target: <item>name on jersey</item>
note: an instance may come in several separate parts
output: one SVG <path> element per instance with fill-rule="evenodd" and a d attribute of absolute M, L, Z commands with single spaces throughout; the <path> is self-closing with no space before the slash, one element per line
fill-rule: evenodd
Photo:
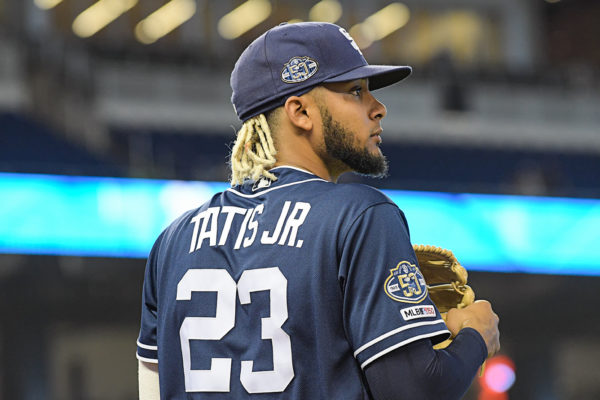
<path fill-rule="evenodd" d="M 254 208 L 247 209 L 233 206 L 211 207 L 199 213 L 192 218 L 193 229 L 190 247 L 190 253 L 205 246 L 221 246 L 233 243 L 233 249 L 238 249 L 251 246 L 258 239 L 263 245 L 280 245 L 301 248 L 304 240 L 298 238 L 298 234 L 311 208 L 310 203 L 285 201 L 280 212 L 275 226 L 259 226 L 258 215 L 262 214 L 265 210 L 264 204 L 260 204 Z"/>
<path fill-rule="evenodd" d="M 414 319 L 430 317 L 436 317 L 436 312 L 434 306 L 430 305 L 425 305 L 421 306 L 415 306 L 401 309 L 400 312 L 404 320 L 408 321 Z"/>

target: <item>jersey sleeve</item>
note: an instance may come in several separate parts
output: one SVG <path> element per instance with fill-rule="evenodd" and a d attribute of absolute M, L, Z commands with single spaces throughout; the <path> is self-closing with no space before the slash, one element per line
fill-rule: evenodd
<path fill-rule="evenodd" d="M 392 203 L 382 203 L 369 207 L 353 221 L 343 241 L 341 252 L 339 276 L 344 296 L 344 306 L 343 315 L 346 333 L 354 350 L 354 355 L 363 369 L 376 359 L 402 346 L 420 339 L 429 338 L 435 343 L 445 340 L 450 334 L 437 309 L 428 296 L 425 280 L 419 270 L 415 255 L 411 245 L 406 221 L 400 209 Z"/>
<path fill-rule="evenodd" d="M 142 301 L 140 330 L 137 342 L 137 349 L 136 356 L 139 360 L 152 363 L 158 363 L 157 328 L 157 307 L 158 303 L 157 294 L 157 267 L 158 251 L 164 232 L 156 241 L 151 251 L 146 264 L 142 294 Z"/>

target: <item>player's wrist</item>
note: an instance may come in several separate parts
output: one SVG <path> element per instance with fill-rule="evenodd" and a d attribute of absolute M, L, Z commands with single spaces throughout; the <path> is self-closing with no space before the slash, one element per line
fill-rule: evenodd
<path fill-rule="evenodd" d="M 482 334 L 474 328 L 470 327 L 463 327 L 460 331 L 455 340 L 461 343 L 465 342 L 469 342 L 472 348 L 479 349 L 480 358 L 482 363 L 488 357 L 488 347 L 486 342 Z"/>
<path fill-rule="evenodd" d="M 472 320 L 470 319 L 466 319 L 461 323 L 460 330 L 461 330 L 465 328 L 472 328 Z"/>

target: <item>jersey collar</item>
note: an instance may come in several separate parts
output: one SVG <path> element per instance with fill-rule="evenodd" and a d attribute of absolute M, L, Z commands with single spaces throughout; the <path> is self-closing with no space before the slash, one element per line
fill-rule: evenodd
<path fill-rule="evenodd" d="M 271 169 L 269 171 L 276 175 L 278 179 L 274 181 L 264 177 L 256 181 L 247 181 L 242 185 L 237 185 L 226 190 L 245 197 L 254 197 L 265 193 L 274 190 L 294 185 L 316 181 L 328 182 L 309 171 L 293 166 L 282 165 Z"/>
<path fill-rule="evenodd" d="M 292 169 L 297 171 L 306 173 L 316 177 L 318 176 L 309 171 L 298 167 L 287 165 L 281 165 L 270 169 L 271 172 L 286 168 L 288 169 Z"/>

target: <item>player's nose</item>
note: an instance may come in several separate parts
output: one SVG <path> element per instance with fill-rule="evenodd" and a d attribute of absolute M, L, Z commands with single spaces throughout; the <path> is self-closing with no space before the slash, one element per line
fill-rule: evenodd
<path fill-rule="evenodd" d="M 377 99 L 370 93 L 369 94 L 372 99 L 372 104 L 370 114 L 371 119 L 383 119 L 387 114 L 387 109 L 385 105 Z"/>

